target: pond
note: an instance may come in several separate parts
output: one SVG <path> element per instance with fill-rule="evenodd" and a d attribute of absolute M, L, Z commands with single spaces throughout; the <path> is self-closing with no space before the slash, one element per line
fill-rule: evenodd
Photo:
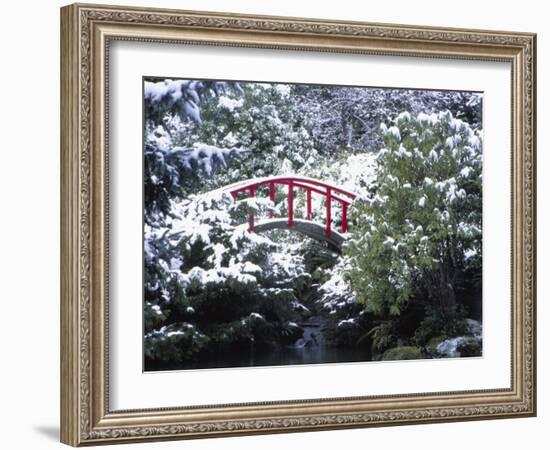
<path fill-rule="evenodd" d="M 351 347 L 343 348 L 327 345 L 321 331 L 322 327 L 320 321 L 315 317 L 311 317 L 305 322 L 299 324 L 303 330 L 303 335 L 292 345 L 272 350 L 249 348 L 225 353 L 210 359 L 202 359 L 196 362 L 189 362 L 184 365 L 174 365 L 158 367 L 152 367 L 147 370 L 179 370 L 245 367 L 270 366 L 317 364 L 371 361 L 371 355 L 369 351 L 363 348 L 355 348 Z"/>

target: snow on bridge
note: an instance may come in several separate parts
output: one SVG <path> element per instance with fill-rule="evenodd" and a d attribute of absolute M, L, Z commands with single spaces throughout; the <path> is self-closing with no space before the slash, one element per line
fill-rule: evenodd
<path fill-rule="evenodd" d="M 247 199 L 256 197 L 259 192 L 259 188 L 267 187 L 270 201 L 276 204 L 277 188 L 281 186 L 286 190 L 287 204 L 287 218 L 275 218 L 274 213 L 270 212 L 269 219 L 263 219 L 256 222 L 254 208 L 249 208 L 248 224 L 242 225 L 248 227 L 249 232 L 259 232 L 274 229 L 290 229 L 301 233 L 317 240 L 324 241 L 333 247 L 340 249 L 345 239 L 348 228 L 348 209 L 352 203 L 359 195 L 343 188 L 308 177 L 283 175 L 244 180 L 209 192 L 209 195 L 220 193 L 230 193 L 234 201 L 239 201 L 241 196 Z M 313 194 L 325 198 L 325 218 L 322 224 L 313 220 L 312 200 Z M 304 219 L 295 218 L 295 210 L 294 206 L 296 190 L 304 190 L 306 195 L 306 214 Z M 340 230 L 335 230 L 332 226 L 333 208 L 335 202 L 340 207 L 342 220 Z"/>
<path fill-rule="evenodd" d="M 327 242 L 330 247 L 339 251 L 341 250 L 343 244 L 346 239 L 346 235 L 332 229 L 330 236 L 327 236 L 324 225 L 318 223 L 310 220 L 298 219 L 294 219 L 293 225 L 290 230 L 301 233 L 315 240 Z M 289 229 L 287 218 L 275 218 L 271 219 L 265 219 L 257 221 L 254 226 L 254 231 L 259 233 L 259 232 L 277 229 Z M 240 227 L 246 228 L 249 224 L 242 224 Z"/>

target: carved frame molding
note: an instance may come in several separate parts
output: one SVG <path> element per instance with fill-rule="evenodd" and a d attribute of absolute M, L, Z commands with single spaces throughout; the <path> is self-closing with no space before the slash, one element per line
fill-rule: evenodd
<path fill-rule="evenodd" d="M 61 440 L 73 446 L 134 441 L 299 431 L 352 427 L 528 416 L 536 415 L 536 342 L 535 329 L 536 245 L 535 98 L 536 38 L 535 34 L 346 22 L 306 19 L 75 4 L 61 9 L 61 184 L 61 293 Z M 108 194 L 108 119 L 107 100 L 109 44 L 113 40 L 127 40 L 187 43 L 317 51 L 414 56 L 418 57 L 510 61 L 512 68 L 512 304 L 512 384 L 511 389 L 296 401 L 132 411 L 110 411 L 108 393 Z"/>

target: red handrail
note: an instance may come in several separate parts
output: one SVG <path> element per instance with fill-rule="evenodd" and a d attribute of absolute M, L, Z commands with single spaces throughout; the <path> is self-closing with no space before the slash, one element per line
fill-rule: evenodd
<path fill-rule="evenodd" d="M 342 233 L 346 233 L 348 224 L 347 219 L 348 208 L 351 203 L 358 195 L 339 187 L 310 178 L 302 177 L 279 176 L 256 180 L 252 180 L 248 183 L 240 183 L 236 187 L 228 186 L 227 191 L 231 194 L 233 199 L 237 201 L 237 194 L 247 190 L 249 198 L 254 197 L 257 188 L 265 185 L 269 185 L 269 198 L 274 204 L 276 197 L 276 185 L 280 184 L 288 187 L 288 228 L 292 228 L 294 224 L 294 187 L 305 189 L 307 209 L 306 216 L 307 220 L 312 220 L 311 202 L 312 192 L 326 196 L 326 234 L 329 238 L 331 234 L 332 206 L 333 199 L 342 205 L 342 222 L 341 227 Z M 248 228 L 251 233 L 254 229 L 254 212 L 250 208 L 248 219 L 249 224 Z M 333 194 L 336 193 L 350 198 L 349 200 Z M 273 218 L 273 212 L 270 212 L 270 218 Z"/>
<path fill-rule="evenodd" d="M 271 183 L 280 184 L 287 182 L 291 179 L 294 183 L 296 182 L 305 184 L 309 184 L 326 188 L 329 188 L 334 191 L 347 196 L 353 199 L 357 198 L 357 194 L 339 187 L 310 178 L 295 176 L 297 177 L 283 176 L 275 176 L 257 180 L 250 180 L 250 183 L 244 183 L 232 189 L 229 185 L 229 190 L 238 192 L 247 189 L 250 185 L 254 185 L 256 187 Z"/>

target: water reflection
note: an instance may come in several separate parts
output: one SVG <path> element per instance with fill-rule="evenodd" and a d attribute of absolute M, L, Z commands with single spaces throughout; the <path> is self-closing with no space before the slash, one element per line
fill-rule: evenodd
<path fill-rule="evenodd" d="M 201 361 L 178 366 L 151 368 L 151 370 L 177 370 L 222 368 L 266 366 L 297 365 L 370 361 L 370 356 L 368 352 L 360 349 L 346 348 L 340 348 L 321 346 L 293 346 L 270 351 L 256 351 L 253 349 L 246 351 L 228 353 L 218 356 L 214 359 Z"/>

